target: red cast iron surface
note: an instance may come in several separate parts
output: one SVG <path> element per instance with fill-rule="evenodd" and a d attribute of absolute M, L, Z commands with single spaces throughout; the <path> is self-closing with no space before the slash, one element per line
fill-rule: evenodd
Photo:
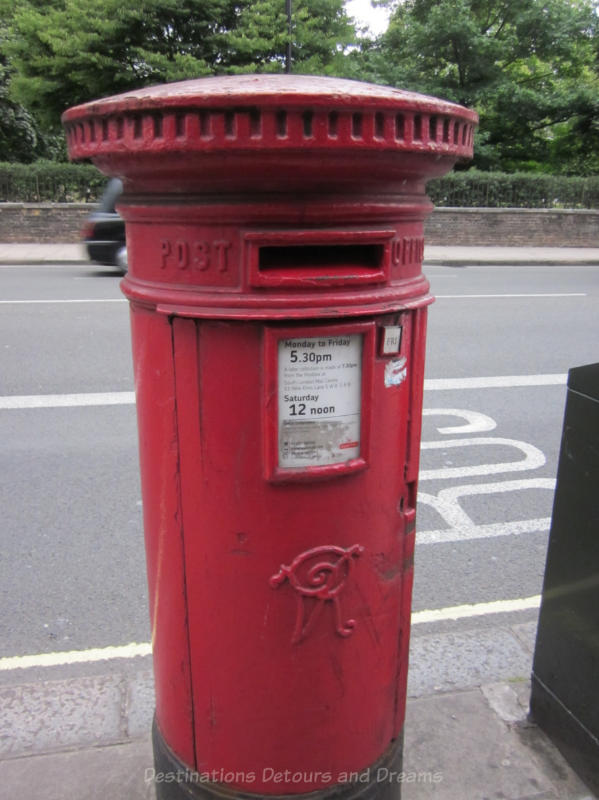
<path fill-rule="evenodd" d="M 422 221 L 432 208 L 424 192 L 426 181 L 449 170 L 458 158 L 471 158 L 475 113 L 451 103 L 395 89 L 339 79 L 298 76 L 239 76 L 201 79 L 145 89 L 75 107 L 63 114 L 71 158 L 91 158 L 102 171 L 123 178 L 126 192 L 119 209 L 126 219 L 130 269 L 124 288 L 129 297 L 163 307 L 168 312 L 185 304 L 189 313 L 199 316 L 320 317 L 388 310 L 424 296 L 427 286 L 420 269 L 423 245 Z M 268 270 L 268 289 L 258 265 L 260 245 L 252 246 L 251 233 L 291 229 L 295 245 L 322 245 L 314 230 L 327 228 L 334 237 L 362 234 L 362 241 L 371 247 L 386 247 L 386 274 L 377 280 L 371 269 L 354 270 L 342 286 L 338 269 L 334 291 L 326 292 L 325 276 L 305 273 L 303 284 L 291 287 Z M 264 244 L 273 245 L 272 235 L 267 235 Z"/>
<path fill-rule="evenodd" d="M 108 174 L 118 174 L 137 186 L 164 187 L 168 192 L 245 188 L 252 192 L 288 186 L 319 187 L 358 185 L 363 192 L 365 184 L 396 191 L 406 178 L 420 180 L 447 172 L 457 157 L 471 158 L 475 113 L 454 104 L 401 90 L 339 79 L 298 76 L 259 76 L 208 78 L 149 88 L 71 108 L 63 116 L 71 158 L 90 158 Z"/>
<path fill-rule="evenodd" d="M 122 288 L 130 299 L 155 670 L 157 722 L 167 743 L 186 764 L 240 789 L 267 794 L 293 794 L 320 789 L 376 762 L 402 730 L 405 704 L 427 305 L 431 300 L 422 271 L 423 221 L 432 208 L 424 192 L 426 180 L 446 172 L 458 158 L 471 157 L 474 113 L 452 104 L 403 91 L 343 80 L 295 76 L 248 76 L 199 80 L 142 90 L 72 108 L 63 117 L 72 158 L 91 158 L 104 172 L 123 178 L 125 190 L 120 210 L 126 219 L 130 269 Z M 276 342 L 282 333 L 299 338 L 356 333 L 363 338 L 360 459 L 285 472 L 276 465 L 278 447 Z M 382 355 L 383 326 L 402 326 L 401 352 Z M 388 381 L 390 366 L 401 379 Z M 285 782 L 285 769 L 299 778 Z"/>

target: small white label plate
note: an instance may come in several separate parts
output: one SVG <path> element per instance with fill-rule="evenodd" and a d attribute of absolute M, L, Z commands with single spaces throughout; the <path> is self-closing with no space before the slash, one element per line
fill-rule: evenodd
<path fill-rule="evenodd" d="M 341 463 L 360 457 L 360 438 L 363 334 L 343 335 L 287 339 L 280 339 L 278 349 L 278 446 L 279 468 L 301 468 Z"/>
<path fill-rule="evenodd" d="M 402 327 L 400 326 L 384 326 L 384 332 L 382 350 L 382 355 L 391 355 L 399 353 L 401 345 Z"/>

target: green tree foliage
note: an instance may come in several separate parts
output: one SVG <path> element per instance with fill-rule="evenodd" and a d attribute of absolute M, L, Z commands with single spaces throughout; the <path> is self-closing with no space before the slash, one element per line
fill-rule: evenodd
<path fill-rule="evenodd" d="M 30 162 L 40 155 L 40 135 L 33 118 L 25 108 L 12 100 L 9 95 L 9 86 L 11 74 L 10 65 L 3 51 L 7 36 L 7 24 L 4 17 L 0 15 L 0 153 L 2 157 L 12 161 Z M 0 13 L 4 10 L 0 5 Z"/>
<path fill-rule="evenodd" d="M 293 71 L 305 74 L 342 74 L 346 48 L 356 42 L 355 29 L 345 11 L 343 0 L 293 0 L 291 33 L 289 34 L 285 0 L 256 0 L 242 10 L 237 28 L 230 35 L 230 71 L 235 72 L 259 71 L 280 72 L 284 70 L 288 42 L 291 37 Z"/>
<path fill-rule="evenodd" d="M 6 159 L 23 162 L 29 162 L 35 159 L 40 153 L 40 138 L 38 130 L 33 119 L 26 109 L 10 99 L 8 95 L 8 68 L 5 61 L 0 57 L 0 151 Z"/>
<path fill-rule="evenodd" d="M 50 0 L 40 3 L 29 0 L 16 0 L 6 50 L 15 71 L 11 87 L 13 96 L 34 112 L 49 126 L 58 127 L 60 114 L 68 106 L 146 84 L 210 74 L 223 57 L 226 48 L 225 33 L 235 21 L 237 10 L 235 0 L 103 0 Z"/>
<path fill-rule="evenodd" d="M 291 35 L 289 31 L 284 0 L 0 0 L 0 153 L 4 159 L 26 161 L 39 155 L 52 156 L 62 111 L 73 104 L 150 84 L 220 73 L 284 71 L 286 49 L 291 37 L 294 72 L 337 75 L 397 86 L 448 98 L 475 108 L 482 120 L 475 146 L 475 164 L 482 169 L 523 170 L 599 175 L 599 0 L 373 0 L 392 9 L 389 30 L 378 39 L 357 37 L 342 0 L 294 0 Z"/>
<path fill-rule="evenodd" d="M 524 168 L 597 172 L 598 96 L 599 84 L 597 56 L 598 0 L 406 0 L 395 7 L 387 33 L 377 42 L 368 44 L 354 59 L 354 67 L 367 72 L 372 79 L 451 99 L 477 109 L 482 118 L 476 147 L 477 163 L 484 168 Z"/>
<path fill-rule="evenodd" d="M 283 0 L 106 0 L 16 0 L 5 49 L 15 70 L 11 88 L 13 97 L 37 114 L 46 126 L 58 126 L 61 112 L 71 105 L 145 85 L 218 73 L 264 70 L 281 71 L 288 38 L 288 27 Z M 353 39 L 353 30 L 343 8 L 343 0 L 295 0 L 293 14 L 294 61 L 297 67 L 312 72 L 323 71 L 330 67 L 342 47 Z"/>

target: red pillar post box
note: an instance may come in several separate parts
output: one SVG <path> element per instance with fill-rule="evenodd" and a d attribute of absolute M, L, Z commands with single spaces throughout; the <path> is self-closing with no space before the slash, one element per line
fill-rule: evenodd
<path fill-rule="evenodd" d="M 203 79 L 140 90 L 73 108 L 63 115 L 71 158 L 90 158 L 104 173 L 122 178 L 125 190 L 119 209 L 126 221 L 130 270 L 121 287 L 130 301 L 156 690 L 154 745 L 158 796 L 165 798 L 304 794 L 388 798 L 399 794 L 402 731 L 405 706 L 427 305 L 432 301 L 422 271 L 423 221 L 431 210 L 424 183 L 471 154 L 475 113 L 449 103 L 403 91 L 344 80 L 298 76 L 245 76 Z"/>

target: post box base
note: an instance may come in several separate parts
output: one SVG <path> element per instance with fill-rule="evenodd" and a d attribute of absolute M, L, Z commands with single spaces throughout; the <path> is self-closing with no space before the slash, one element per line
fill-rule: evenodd
<path fill-rule="evenodd" d="M 400 800 L 403 756 L 403 732 L 393 742 L 381 758 L 368 768 L 361 771 L 359 780 L 341 784 L 336 784 L 321 790 L 305 793 L 257 794 L 233 788 L 225 784 L 204 782 L 201 775 L 178 759 L 164 740 L 154 719 L 152 734 L 155 770 L 155 787 L 157 800 L 259 800 L 264 797 L 270 800 L 352 800 Z"/>

